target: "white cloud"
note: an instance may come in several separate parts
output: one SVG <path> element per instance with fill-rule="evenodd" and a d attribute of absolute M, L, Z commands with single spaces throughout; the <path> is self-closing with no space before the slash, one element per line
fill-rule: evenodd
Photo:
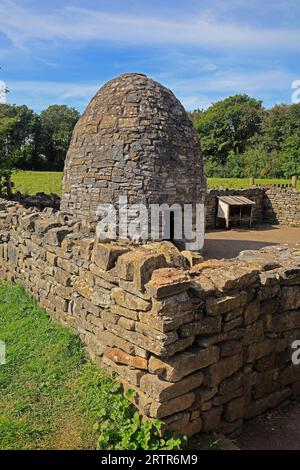
<path fill-rule="evenodd" d="M 205 13 L 189 20 L 173 20 L 156 17 L 127 15 L 120 13 L 89 10 L 84 8 L 66 7 L 50 14 L 40 13 L 20 6 L 11 0 L 2 0 L 0 7 L 0 29 L 10 40 L 15 46 L 24 47 L 30 40 L 47 41 L 90 41 L 105 40 L 119 43 L 140 44 L 181 44 L 211 47 L 260 48 L 284 48 L 293 49 L 297 48 L 300 38 L 299 30 L 288 28 L 266 28 L 250 26 L 232 21 L 230 22 Z"/>
<path fill-rule="evenodd" d="M 294 75 L 284 71 L 270 69 L 248 72 L 229 70 L 218 71 L 208 75 L 201 75 L 191 78 L 175 79 L 171 76 L 157 74 L 154 78 L 170 88 L 182 102 L 187 110 L 199 108 L 206 108 L 215 101 L 231 94 L 244 93 L 256 96 L 263 92 L 267 95 L 278 94 L 285 90 L 289 93 L 294 79 Z M 72 105 L 80 109 L 84 109 L 90 100 L 103 83 L 89 83 L 26 81 L 10 81 L 7 85 L 11 91 L 8 96 L 8 102 L 24 102 L 35 109 L 40 110 L 54 103 Z"/>
<path fill-rule="evenodd" d="M 40 111 L 51 104 L 66 104 L 77 107 L 79 110 L 84 109 L 90 100 L 95 94 L 102 84 L 84 83 L 56 82 L 30 81 L 9 81 L 7 84 L 11 92 L 7 96 L 7 101 L 10 103 L 24 103 L 31 108 Z"/>
<path fill-rule="evenodd" d="M 263 69 L 250 71 L 246 70 L 244 71 L 232 69 L 224 70 L 224 69 L 209 75 L 200 75 L 196 77 L 179 80 L 164 76 L 165 81 L 167 81 L 172 88 L 180 93 L 193 93 L 193 95 L 201 93 L 218 93 L 222 94 L 235 93 L 254 93 L 258 91 L 279 91 L 290 89 L 292 81 L 295 77 L 289 72 L 283 70 L 271 69 Z"/>

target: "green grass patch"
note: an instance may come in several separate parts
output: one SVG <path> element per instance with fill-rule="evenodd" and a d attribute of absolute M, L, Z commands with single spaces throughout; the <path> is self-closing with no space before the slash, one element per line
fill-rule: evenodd
<path fill-rule="evenodd" d="M 14 184 L 14 191 L 19 191 L 26 195 L 34 195 L 39 192 L 43 192 L 47 194 L 53 193 L 61 196 L 62 179 L 63 173 L 61 172 L 52 172 L 30 171 L 18 171 L 13 173 L 12 180 Z"/>
<path fill-rule="evenodd" d="M 218 189 L 220 188 L 225 189 L 229 188 L 230 189 L 238 189 L 245 188 L 249 187 L 249 178 L 208 178 L 208 187 L 211 189 Z M 255 184 L 263 186 L 274 185 L 282 185 L 291 184 L 291 179 L 255 179 Z M 297 189 L 300 189 L 300 179 L 297 184 Z"/>
<path fill-rule="evenodd" d="M 5 365 L 0 365 L 0 449 L 7 449 L 68 449 L 93 448 L 96 444 L 96 437 L 93 427 L 99 412 L 106 408 L 110 389 L 115 382 L 99 370 L 87 360 L 83 347 L 77 336 L 57 324 L 50 321 L 47 315 L 21 287 L 0 281 L 0 339 L 6 343 L 7 356 Z"/>
<path fill-rule="evenodd" d="M 18 171 L 13 174 L 13 181 L 15 185 L 14 191 L 19 191 L 27 195 L 34 195 L 38 192 L 43 192 L 47 194 L 53 193 L 61 195 L 61 189 L 63 172 L 45 172 L 23 171 Z M 212 189 L 224 188 L 222 189 L 230 188 L 237 189 L 249 187 L 249 178 L 208 178 L 208 187 Z M 291 180 L 285 179 L 255 179 L 256 184 L 263 185 L 291 184 Z M 299 179 L 297 189 L 300 190 L 300 181 Z"/>
<path fill-rule="evenodd" d="M 0 339 L 6 343 L 6 364 L 0 365 L 0 449 L 138 449 L 180 449 L 184 440 L 171 438 L 161 439 L 160 434 L 160 423 L 147 421 L 142 423 L 141 418 L 129 401 L 125 398 L 120 383 L 92 364 L 86 356 L 83 346 L 78 337 L 67 329 L 51 321 L 44 310 L 18 285 L 0 281 Z"/>

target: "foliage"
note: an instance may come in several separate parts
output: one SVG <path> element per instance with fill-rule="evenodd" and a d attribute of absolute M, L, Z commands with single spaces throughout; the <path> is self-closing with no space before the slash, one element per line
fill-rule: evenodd
<path fill-rule="evenodd" d="M 224 165 L 230 152 L 239 155 L 244 151 L 250 138 L 260 131 L 261 127 L 263 112 L 262 103 L 246 95 L 236 95 L 227 98 L 214 104 L 200 115 L 196 122 L 196 127 L 199 137 L 204 158 L 211 157 L 216 163 Z"/>
<path fill-rule="evenodd" d="M 280 160 L 282 172 L 285 177 L 288 178 L 294 175 L 300 175 L 300 133 L 298 134 L 290 135 L 284 142 L 281 149 L 280 156 Z"/>
<path fill-rule="evenodd" d="M 94 449 L 109 429 L 120 434 L 118 446 L 124 445 L 126 439 L 130 439 L 129 446 L 142 445 L 158 445 L 158 438 L 153 430 L 148 430 L 149 424 L 141 425 L 135 433 L 132 428 L 137 426 L 137 419 L 134 415 L 134 408 L 123 396 L 121 385 L 90 362 L 85 354 L 83 346 L 78 337 L 61 326 L 50 321 L 44 310 L 38 306 L 34 300 L 25 293 L 23 287 L 0 281 L 0 339 L 7 344 L 6 364 L 0 366 L 0 449 Z M 178 439 L 167 441 L 165 445 L 174 446 L 180 445 Z M 131 427 L 132 437 L 127 436 L 128 426 Z M 110 447 L 114 443 L 110 439 Z"/>
<path fill-rule="evenodd" d="M 300 177 L 300 104 L 286 105 L 277 105 L 268 110 L 263 109 L 261 102 L 246 95 L 234 95 L 216 103 L 204 111 L 199 109 L 188 113 L 196 129 L 202 149 L 207 177 L 230 178 L 250 176 L 264 178 L 289 178 L 294 175 Z M 0 192 L 6 189 L 12 169 L 16 168 L 26 170 L 62 170 L 73 128 L 79 117 L 79 113 L 73 108 L 56 105 L 50 106 L 38 116 L 25 106 L 0 105 Z"/>
<path fill-rule="evenodd" d="M 58 105 L 50 106 L 39 116 L 25 106 L 20 106 L 5 104 L 0 104 L 0 192 L 2 180 L 2 193 L 3 191 L 3 183 L 10 176 L 12 169 L 16 168 L 25 170 L 34 169 L 36 170 L 41 169 L 62 170 L 66 153 L 69 146 L 73 128 L 79 117 L 79 113 L 73 108 Z"/>
<path fill-rule="evenodd" d="M 206 176 L 211 177 L 242 177 L 246 176 L 261 177 L 282 177 L 289 178 L 294 175 L 300 176 L 300 104 L 286 105 L 277 105 L 269 110 L 263 110 L 261 102 L 244 95 L 235 95 L 212 105 L 208 110 L 200 112 L 196 111 L 190 114 L 199 137 L 205 163 Z"/>
<path fill-rule="evenodd" d="M 65 105 L 52 105 L 42 112 L 40 116 L 41 126 L 41 130 L 39 142 L 40 151 L 44 156 L 47 163 L 47 168 L 53 171 L 59 171 L 63 170 L 65 157 L 70 143 L 73 129 L 80 115 L 75 108 L 71 108 Z"/>
<path fill-rule="evenodd" d="M 17 166 L 19 162 L 23 162 L 29 159 L 35 147 L 35 135 L 38 124 L 37 121 L 37 116 L 25 106 L 21 106 L 0 104 L 0 192 L 4 191 L 4 185 L 8 185 L 12 169 Z"/>
<path fill-rule="evenodd" d="M 137 450 L 141 449 L 146 450 L 181 450 L 186 440 L 184 437 L 161 436 L 161 423 L 158 419 L 153 422 L 149 420 L 142 421 L 142 417 L 136 411 L 132 417 L 133 407 L 129 401 L 124 398 L 119 394 L 117 400 L 115 400 L 109 414 L 103 412 L 101 424 L 97 425 L 95 429 L 100 430 L 100 436 L 98 440 L 98 450 Z M 132 398 L 134 392 L 130 390 L 126 393 L 127 398 Z M 119 391 L 116 385 L 116 392 Z"/>

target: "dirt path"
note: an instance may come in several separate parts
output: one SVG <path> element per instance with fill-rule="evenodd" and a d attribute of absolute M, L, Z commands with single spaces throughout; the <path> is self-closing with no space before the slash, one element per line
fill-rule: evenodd
<path fill-rule="evenodd" d="M 254 419 L 244 423 L 242 433 L 234 442 L 240 450 L 300 450 L 300 403 L 294 401 L 288 404 L 283 405 L 279 408 Z"/>
<path fill-rule="evenodd" d="M 226 231 L 220 230 L 216 230 L 207 232 L 205 238 L 204 254 L 205 258 L 215 258 L 219 259 L 224 258 L 232 258 L 237 256 L 242 250 L 257 250 L 266 246 L 280 244 L 289 244 L 290 246 L 294 246 L 300 242 L 300 228 L 266 225 L 262 225 L 250 230 L 248 229 L 235 229 Z"/>

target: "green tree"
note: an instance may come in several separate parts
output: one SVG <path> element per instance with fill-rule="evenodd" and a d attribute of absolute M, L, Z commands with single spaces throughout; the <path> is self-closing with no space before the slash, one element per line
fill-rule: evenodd
<path fill-rule="evenodd" d="M 293 176 L 300 176 L 300 135 L 298 134 L 291 135 L 284 141 L 280 155 L 281 165 L 282 171 L 285 178 L 290 178 Z"/>
<path fill-rule="evenodd" d="M 65 157 L 70 143 L 73 129 L 80 115 L 76 109 L 65 105 L 51 105 L 40 114 L 41 129 L 39 141 L 39 147 L 40 153 L 45 157 L 47 168 L 50 170 L 55 170 L 59 171 L 63 170 Z"/>
<path fill-rule="evenodd" d="M 273 107 L 265 113 L 262 125 L 262 141 L 265 147 L 268 151 L 276 149 L 277 150 L 281 149 L 286 139 L 295 134 L 300 135 L 300 104 L 289 105 L 281 104 Z"/>
<path fill-rule="evenodd" d="M 34 155 L 36 151 L 36 133 L 38 126 L 38 118 L 33 111 L 24 106 L 20 106 L 5 104 L 0 104 L 0 163 L 2 186 L 3 193 L 3 186 L 7 188 L 7 192 L 11 193 L 10 179 L 10 175 L 13 168 L 19 168 L 26 167 L 26 162 L 34 159 Z"/>
<path fill-rule="evenodd" d="M 195 124 L 199 137 L 204 159 L 211 158 L 218 164 L 225 165 L 228 157 L 232 152 L 237 156 L 241 156 L 248 144 L 250 139 L 256 134 L 261 132 L 262 119 L 264 111 L 262 107 L 262 102 L 250 97 L 246 95 L 236 95 L 227 98 L 214 104 L 200 115 Z"/>

